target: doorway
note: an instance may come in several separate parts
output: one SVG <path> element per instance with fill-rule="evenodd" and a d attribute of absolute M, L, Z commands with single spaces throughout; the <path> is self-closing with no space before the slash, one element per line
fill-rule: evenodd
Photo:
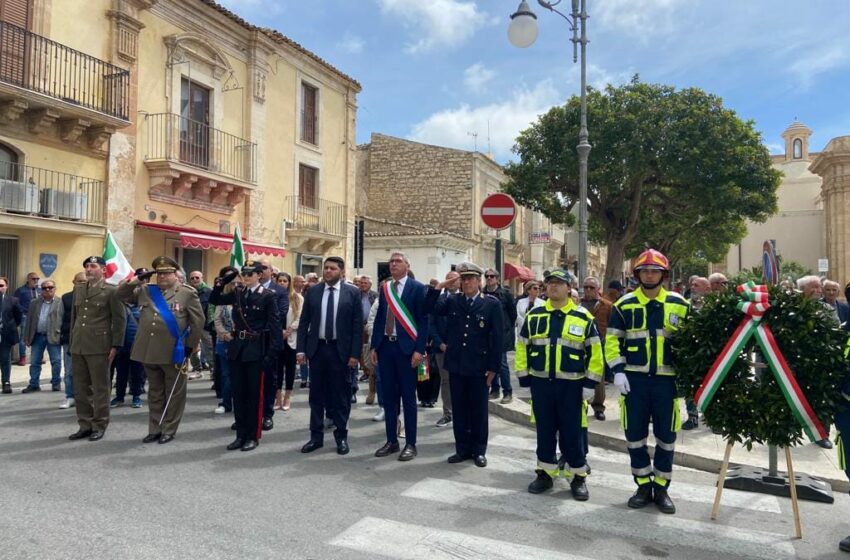
<path fill-rule="evenodd" d="M 198 167 L 209 168 L 210 135 L 209 128 L 210 90 L 183 77 L 181 81 L 180 126 L 180 161 Z"/>

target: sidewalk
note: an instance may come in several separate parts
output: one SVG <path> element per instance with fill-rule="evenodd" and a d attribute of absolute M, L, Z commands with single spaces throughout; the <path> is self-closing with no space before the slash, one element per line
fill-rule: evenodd
<path fill-rule="evenodd" d="M 679 430 L 677 438 L 674 464 L 714 473 L 719 473 L 727 442 L 714 433 L 702 422 L 699 427 L 690 431 Z M 850 491 L 850 485 L 843 471 L 839 469 L 836 449 L 824 450 L 812 442 L 792 449 L 793 466 L 796 474 L 803 473 L 820 478 L 830 483 L 836 493 Z M 620 427 L 618 397 L 619 393 L 613 383 L 606 386 L 606 421 L 599 421 L 594 418 L 591 411 L 588 418 L 589 445 L 626 453 L 625 437 Z M 488 401 L 490 412 L 504 419 L 530 427 L 530 390 L 519 387 L 512 371 L 513 401 L 505 406 L 497 400 Z M 768 468 L 768 446 L 758 444 L 749 452 L 742 446 L 733 447 L 729 465 L 747 465 Z M 779 449 L 778 467 L 781 472 L 785 471 L 784 450 Z M 650 429 L 650 448 L 654 449 L 654 439 Z M 687 419 L 686 411 L 682 408 L 682 418 Z M 836 434 L 834 430 L 830 438 L 834 441 Z"/>

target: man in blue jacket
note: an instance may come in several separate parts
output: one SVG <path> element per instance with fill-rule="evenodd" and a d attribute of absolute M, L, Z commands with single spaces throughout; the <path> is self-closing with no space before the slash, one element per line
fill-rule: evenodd
<path fill-rule="evenodd" d="M 19 358 L 18 365 L 22 366 L 26 365 L 26 346 L 25 335 L 27 327 L 27 322 L 28 310 L 31 302 L 37 298 L 42 293 L 38 285 L 39 277 L 35 272 L 29 272 L 25 284 L 17 288 L 14 293 L 14 297 L 17 298 L 20 312 L 22 316 L 22 320 L 20 324 L 21 332 L 19 347 Z"/>
<path fill-rule="evenodd" d="M 373 363 L 377 363 L 380 370 L 385 409 L 385 422 L 387 442 L 374 453 L 378 457 L 384 457 L 399 451 L 398 427 L 399 399 L 403 404 L 406 444 L 398 457 L 399 461 L 410 461 L 416 456 L 417 416 L 416 386 L 417 370 L 424 356 L 428 330 L 428 319 L 425 307 L 425 286 L 408 275 L 410 266 L 407 256 L 401 252 L 392 252 L 389 263 L 391 277 L 383 285 L 379 295 L 379 304 L 374 324 L 371 342 L 371 356 Z"/>

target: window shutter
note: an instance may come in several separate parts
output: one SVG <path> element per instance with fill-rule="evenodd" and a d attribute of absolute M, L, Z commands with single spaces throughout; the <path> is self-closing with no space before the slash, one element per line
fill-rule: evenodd
<path fill-rule="evenodd" d="M 7 22 L 29 30 L 31 25 L 31 8 L 32 0 L 0 0 L 0 19 Z"/>

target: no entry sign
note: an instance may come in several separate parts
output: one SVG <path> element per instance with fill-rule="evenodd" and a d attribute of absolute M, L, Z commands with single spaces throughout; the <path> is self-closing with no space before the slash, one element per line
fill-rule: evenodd
<path fill-rule="evenodd" d="M 501 193 L 496 193 L 486 197 L 481 206 L 481 218 L 485 225 L 491 228 L 500 230 L 510 227 L 516 217 L 517 209 L 515 202 L 509 195 Z"/>

